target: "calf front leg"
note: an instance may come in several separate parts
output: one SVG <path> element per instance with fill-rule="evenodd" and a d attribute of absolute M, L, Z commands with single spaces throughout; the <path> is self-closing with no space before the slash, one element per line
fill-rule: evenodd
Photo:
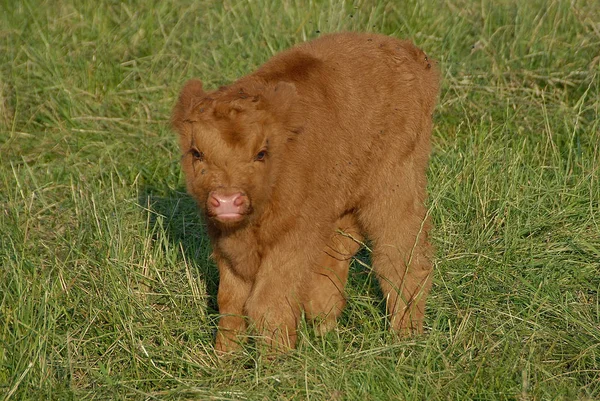
<path fill-rule="evenodd" d="M 249 297 L 245 306 L 245 312 L 260 335 L 259 341 L 265 345 L 271 350 L 284 350 L 295 347 L 297 338 L 297 325 L 301 315 L 301 299 L 302 287 L 313 263 L 309 258 L 315 258 L 314 249 L 322 249 L 324 242 L 320 236 L 313 232 L 299 230 L 294 234 L 290 233 L 279 240 L 264 256 Z"/>
<path fill-rule="evenodd" d="M 297 326 L 299 315 L 298 301 L 291 291 L 281 288 L 285 281 L 280 281 L 272 277 L 266 277 L 257 281 L 247 302 L 245 308 L 246 313 L 250 320 L 253 327 L 259 334 L 258 343 L 266 345 L 268 350 L 285 350 L 295 347 L 297 338 Z"/>
<path fill-rule="evenodd" d="M 228 263 L 223 259 L 217 257 L 217 263 L 219 270 L 220 279 L 217 299 L 220 316 L 215 343 L 215 351 L 222 353 L 231 352 L 237 350 L 246 339 L 245 332 L 248 326 L 244 317 L 244 306 L 250 294 L 251 287 L 251 283 L 243 279 L 235 274 Z"/>

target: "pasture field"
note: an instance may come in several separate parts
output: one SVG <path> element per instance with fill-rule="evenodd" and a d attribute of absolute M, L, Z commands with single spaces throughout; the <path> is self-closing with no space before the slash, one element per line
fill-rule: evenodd
<path fill-rule="evenodd" d="M 404 1 L 264 0 L 83 1 L 67 0 L 0 0 L 0 400 L 182 399 L 227 400 L 600 400 L 600 7 L 597 0 L 408 0 Z M 364 249 L 353 262 L 347 291 L 349 303 L 335 332 L 316 337 L 309 325 L 301 327 L 298 349 L 272 360 L 249 348 L 230 359 L 218 360 L 211 349 L 217 316 L 215 298 L 218 279 L 201 221 L 183 185 L 176 139 L 167 122 L 178 91 L 187 78 L 200 77 L 210 89 L 226 84 L 256 68 L 276 52 L 325 33 L 345 30 L 370 31 L 410 39 L 440 63 L 443 83 L 435 120 L 428 203 L 435 228 L 431 235 L 436 248 L 434 285 L 427 305 L 426 335 L 397 341 L 387 330 L 383 304 Z"/>

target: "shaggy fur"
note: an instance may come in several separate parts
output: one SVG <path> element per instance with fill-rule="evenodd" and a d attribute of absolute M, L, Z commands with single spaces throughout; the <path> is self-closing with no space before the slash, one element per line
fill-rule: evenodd
<path fill-rule="evenodd" d="M 218 303 L 221 316 L 216 341 L 217 351 L 236 350 L 250 324 L 270 347 L 294 347 L 297 326 L 302 313 L 316 322 L 320 333 L 333 327 L 345 304 L 344 290 L 349 264 L 364 235 L 372 241 L 372 262 L 386 300 L 391 327 L 402 334 L 422 330 L 425 299 L 430 289 L 432 268 L 426 208 L 426 179 L 433 111 L 438 92 L 438 72 L 424 53 L 409 42 L 375 34 L 339 33 L 325 36 L 278 54 L 252 74 L 216 91 L 205 93 L 199 80 L 190 80 L 184 87 L 173 111 L 172 123 L 179 136 L 187 188 L 204 212 L 220 277 Z"/>

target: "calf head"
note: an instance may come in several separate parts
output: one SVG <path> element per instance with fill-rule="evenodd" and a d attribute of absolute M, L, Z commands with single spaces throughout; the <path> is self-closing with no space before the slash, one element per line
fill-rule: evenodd
<path fill-rule="evenodd" d="M 216 226 L 229 229 L 240 227 L 264 211 L 276 181 L 280 164 L 290 136 L 294 134 L 294 107 L 296 92 L 294 85 L 286 82 L 274 84 L 249 82 L 244 85 L 239 83 L 211 93 L 203 92 L 201 81 L 191 80 L 183 88 L 172 114 L 172 125 L 179 135 L 183 169 L 188 192 L 197 200 L 199 206 Z"/>

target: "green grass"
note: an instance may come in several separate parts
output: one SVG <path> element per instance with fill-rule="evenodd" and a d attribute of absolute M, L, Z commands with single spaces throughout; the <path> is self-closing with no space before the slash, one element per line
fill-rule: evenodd
<path fill-rule="evenodd" d="M 204 1 L 1 1 L 0 11 L 0 399 L 175 399 L 256 400 L 287 399 L 334 400 L 545 400 L 600 399 L 600 9 L 596 0 L 472 0 L 379 2 L 367 0 L 353 2 L 284 0 Z M 217 87 L 253 70 L 279 50 L 323 33 L 344 30 L 373 31 L 412 39 L 440 62 L 444 83 L 435 119 L 434 146 L 430 171 L 430 206 L 435 225 L 435 281 L 427 308 L 426 336 L 397 342 L 388 332 L 375 280 L 358 260 L 352 267 L 348 289 L 349 303 L 337 330 L 321 339 L 304 326 L 298 349 L 271 362 L 250 349 L 229 360 L 217 360 L 212 352 L 217 277 L 201 222 L 183 186 L 175 135 L 168 128 L 168 117 L 178 90 L 187 78 L 200 77 L 208 87 Z M 368 255 L 363 252 L 359 261 L 368 263 Z"/>

